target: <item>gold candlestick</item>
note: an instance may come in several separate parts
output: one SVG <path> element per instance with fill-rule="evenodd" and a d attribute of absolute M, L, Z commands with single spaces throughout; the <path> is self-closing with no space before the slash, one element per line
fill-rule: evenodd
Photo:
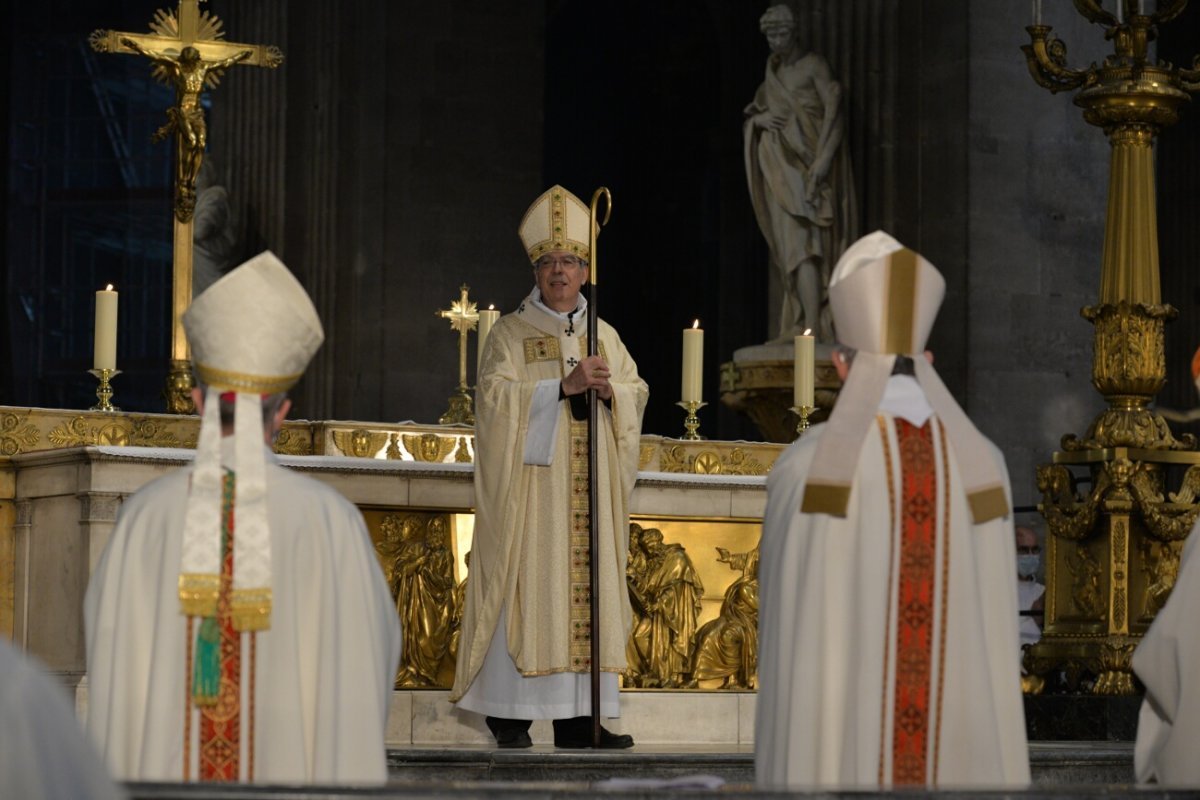
<path fill-rule="evenodd" d="M 687 411 L 687 415 L 685 418 L 684 425 L 686 432 L 682 439 L 687 440 L 699 440 L 703 438 L 697 432 L 700 423 L 696 413 L 697 410 L 707 405 L 707 403 L 698 401 L 680 401 L 676 404 Z"/>
<path fill-rule="evenodd" d="M 96 393 L 98 400 L 97 404 L 89 409 L 93 411 L 112 412 L 121 410 L 110 402 L 114 392 L 109 381 L 121 372 L 120 370 L 103 368 L 105 369 L 90 369 L 88 372 L 98 378 L 99 384 Z"/>
<path fill-rule="evenodd" d="M 798 416 L 799 420 L 796 428 L 797 438 L 801 438 L 810 427 L 809 416 L 816 410 L 816 406 L 810 406 L 804 405 L 802 406 L 794 406 L 789 409 Z"/>

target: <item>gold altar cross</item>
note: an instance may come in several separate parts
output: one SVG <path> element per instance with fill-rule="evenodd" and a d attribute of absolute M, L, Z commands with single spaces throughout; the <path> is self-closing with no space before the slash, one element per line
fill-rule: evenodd
<path fill-rule="evenodd" d="M 476 328 L 479 317 L 476 303 L 468 299 L 469 286 L 464 283 L 460 288 L 460 299 L 452 303 L 450 309 L 436 312 L 437 316 L 450 320 L 452 328 L 459 332 L 459 382 L 454 394 L 450 398 L 450 406 L 447 412 L 438 419 L 441 424 L 457 423 L 474 424 L 474 418 L 471 399 L 467 383 L 467 343 L 468 333 Z"/>
<path fill-rule="evenodd" d="M 280 66 L 284 55 L 274 46 L 225 42 L 221 21 L 208 11 L 199 11 L 200 0 L 179 0 L 176 13 L 158 9 L 150 25 L 152 33 L 132 33 L 110 30 L 94 30 L 88 40 L 94 51 L 143 55 L 152 61 L 154 78 L 176 89 L 176 105 L 167 110 L 168 121 L 153 135 L 154 142 L 173 134 L 176 145 L 175 164 L 171 369 L 166 388 L 168 410 L 174 413 L 194 413 L 188 346 L 181 319 L 192 299 L 193 247 L 193 215 L 196 197 L 195 184 L 206 146 L 207 131 L 200 99 L 202 91 L 216 87 L 224 70 L 238 63 L 273 68 Z"/>

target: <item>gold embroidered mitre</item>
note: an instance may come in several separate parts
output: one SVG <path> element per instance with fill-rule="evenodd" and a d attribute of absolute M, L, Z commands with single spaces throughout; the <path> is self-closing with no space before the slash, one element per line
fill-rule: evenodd
<path fill-rule="evenodd" d="M 535 264 L 542 255 L 555 250 L 567 251 L 584 260 L 589 260 L 589 235 L 590 213 L 588 207 L 574 195 L 559 185 L 555 185 L 542 194 L 528 209 L 519 225 L 518 232 L 531 262 Z"/>
<path fill-rule="evenodd" d="M 300 377 L 323 339 L 323 330 L 314 305 L 299 282 L 276 256 L 266 251 L 230 272 L 195 299 L 183 317 L 198 379 L 208 386 L 189 488 L 182 539 L 179 590 L 182 614 L 209 618 L 217 615 L 226 506 L 233 506 L 233 572 L 229 608 L 234 628 L 243 631 L 269 629 L 272 603 L 271 541 L 266 496 L 264 421 L 261 396 L 286 392 Z M 223 489 L 221 405 L 223 392 L 231 393 L 234 406 L 233 461 L 236 488 Z"/>
<path fill-rule="evenodd" d="M 973 522 L 980 523 L 1009 515 L 1010 506 L 1005 488 L 1006 478 L 991 452 L 990 445 L 961 409 L 923 353 L 945 292 L 945 279 L 931 263 L 880 230 L 857 240 L 841 257 L 830 279 L 829 297 L 840 342 L 858 351 L 837 403 L 817 443 L 800 511 L 846 517 L 863 441 L 876 416 L 897 356 L 912 358 L 916 381 L 943 425 L 956 455 Z"/>

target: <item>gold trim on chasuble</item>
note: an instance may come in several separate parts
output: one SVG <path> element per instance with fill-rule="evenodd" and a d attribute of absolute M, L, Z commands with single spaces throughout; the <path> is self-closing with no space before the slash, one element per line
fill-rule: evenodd
<path fill-rule="evenodd" d="M 887 483 L 887 493 L 889 516 L 889 537 L 887 599 L 889 613 L 884 628 L 883 662 L 882 683 L 880 697 L 880 747 L 877 779 L 880 786 L 886 785 L 884 771 L 886 761 L 884 748 L 888 737 L 885 735 L 887 722 L 888 680 L 890 661 L 890 612 L 892 593 L 895 578 L 896 520 L 896 494 L 893 476 L 894 467 L 887 418 L 882 415 L 877 415 L 876 420 L 882 444 L 884 469 Z"/>
<path fill-rule="evenodd" d="M 544 336 L 542 337 L 528 337 L 523 340 L 526 364 L 542 361 L 561 361 L 560 345 L 556 336 Z"/>
<path fill-rule="evenodd" d="M 942 539 L 943 545 L 938 663 L 939 676 L 936 697 L 936 722 L 934 732 L 934 752 L 932 766 L 931 781 L 936 783 L 938 771 L 944 691 L 944 686 L 949 583 L 950 551 L 951 540 L 949 528 L 951 518 L 950 513 L 950 500 L 953 487 L 951 474 L 948 469 L 949 464 L 945 428 L 937 418 L 937 435 L 943 471 L 943 496 Z"/>
<path fill-rule="evenodd" d="M 591 672 L 591 627 L 590 522 L 588 471 L 589 467 L 587 421 L 570 421 L 571 446 L 570 555 L 570 623 L 569 672 Z"/>

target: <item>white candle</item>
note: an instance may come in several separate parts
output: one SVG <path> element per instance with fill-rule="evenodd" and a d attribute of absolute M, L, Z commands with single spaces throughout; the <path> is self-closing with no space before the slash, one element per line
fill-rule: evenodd
<path fill-rule="evenodd" d="M 1118 25 L 1123 23 L 1123 14 L 1124 0 L 1116 0 L 1116 17 Z"/>
<path fill-rule="evenodd" d="M 683 346 L 681 392 L 681 401 L 686 402 L 702 402 L 703 342 L 704 331 L 698 327 L 699 323 L 697 319 L 691 328 L 683 330 Z"/>
<path fill-rule="evenodd" d="M 494 305 L 490 305 L 488 309 L 479 311 L 478 330 L 477 357 L 477 379 L 479 372 L 479 365 L 481 365 L 485 342 L 489 335 L 492 327 L 499 317 L 500 312 L 494 308 Z"/>
<path fill-rule="evenodd" d="M 105 290 L 97 291 L 95 301 L 94 354 L 94 368 L 98 370 L 105 369 L 116 370 L 116 351 L 118 300 L 118 295 L 110 283 Z"/>
<path fill-rule="evenodd" d="M 1039 26 L 1042 24 L 1042 4 L 1041 0 L 1032 0 L 1033 6 L 1033 24 Z"/>
<path fill-rule="evenodd" d="M 794 405 L 798 407 L 814 407 L 814 338 L 807 329 L 805 334 L 794 336 Z"/>

